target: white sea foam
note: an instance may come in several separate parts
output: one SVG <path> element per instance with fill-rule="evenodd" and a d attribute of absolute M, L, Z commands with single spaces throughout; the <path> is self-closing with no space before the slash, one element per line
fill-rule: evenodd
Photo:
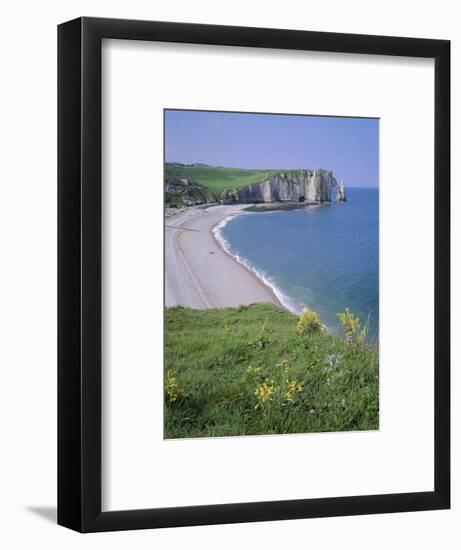
<path fill-rule="evenodd" d="M 230 244 L 222 234 L 222 229 L 232 220 L 236 218 L 239 214 L 232 214 L 222 220 L 212 229 L 214 237 L 226 253 L 251 272 L 267 286 L 271 289 L 281 304 L 287 309 L 295 315 L 299 315 L 305 307 L 305 305 L 288 296 L 280 290 L 271 278 L 264 273 L 258 270 L 246 259 L 233 251 Z"/>

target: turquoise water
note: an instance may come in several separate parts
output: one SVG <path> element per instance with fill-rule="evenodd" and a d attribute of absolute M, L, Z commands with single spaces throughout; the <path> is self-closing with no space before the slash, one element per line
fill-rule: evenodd
<path fill-rule="evenodd" d="M 378 338 L 379 320 L 379 194 L 377 189 L 348 188 L 348 203 L 340 204 L 334 203 L 302 208 L 298 210 L 261 213 L 250 213 L 230 219 L 218 229 L 217 235 L 222 241 L 228 252 L 252 269 L 268 284 L 272 287 L 282 303 L 294 313 L 298 313 L 305 307 L 312 308 L 319 313 L 323 321 L 332 332 L 338 329 L 337 313 L 347 307 L 364 322 L 370 319 L 369 337 L 374 340 Z"/>

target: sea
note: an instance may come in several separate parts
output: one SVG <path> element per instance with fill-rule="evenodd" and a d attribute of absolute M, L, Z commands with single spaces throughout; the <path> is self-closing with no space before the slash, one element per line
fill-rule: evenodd
<path fill-rule="evenodd" d="M 331 333 L 341 333 L 337 315 L 348 307 L 352 313 L 360 318 L 362 324 L 368 323 L 368 340 L 378 341 L 379 335 L 379 191 L 375 188 L 351 188 L 347 188 L 347 203 L 334 202 L 302 207 L 298 209 L 248 213 L 227 218 L 215 229 L 215 235 L 227 252 L 253 272 L 272 288 L 281 303 L 293 313 L 298 314 L 306 307 L 315 310 Z"/>

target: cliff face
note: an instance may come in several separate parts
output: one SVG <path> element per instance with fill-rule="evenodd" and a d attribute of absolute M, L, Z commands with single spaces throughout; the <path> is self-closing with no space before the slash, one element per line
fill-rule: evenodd
<path fill-rule="evenodd" d="M 338 184 L 337 185 L 337 193 L 336 198 L 337 202 L 346 202 L 346 192 L 344 184 L 345 183 L 341 180 L 342 181 Z"/>
<path fill-rule="evenodd" d="M 337 199 L 340 203 L 345 200 L 345 190 L 343 182 L 339 185 L 330 170 L 319 169 L 317 170 L 300 170 L 275 173 L 262 181 L 238 189 L 228 190 L 224 199 L 230 202 L 243 202 L 243 203 L 292 201 L 299 202 L 331 202 L 332 188 L 337 187 Z"/>

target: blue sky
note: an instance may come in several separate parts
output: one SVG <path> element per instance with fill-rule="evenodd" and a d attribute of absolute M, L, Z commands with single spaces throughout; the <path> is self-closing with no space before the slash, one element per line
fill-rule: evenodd
<path fill-rule="evenodd" d="M 280 169 L 319 168 L 331 169 L 338 180 L 343 179 L 346 185 L 352 187 L 378 187 L 379 131 L 379 119 L 281 115 L 195 111 L 165 110 L 165 156 L 167 162 L 204 163 L 214 166 L 246 168 Z"/>

